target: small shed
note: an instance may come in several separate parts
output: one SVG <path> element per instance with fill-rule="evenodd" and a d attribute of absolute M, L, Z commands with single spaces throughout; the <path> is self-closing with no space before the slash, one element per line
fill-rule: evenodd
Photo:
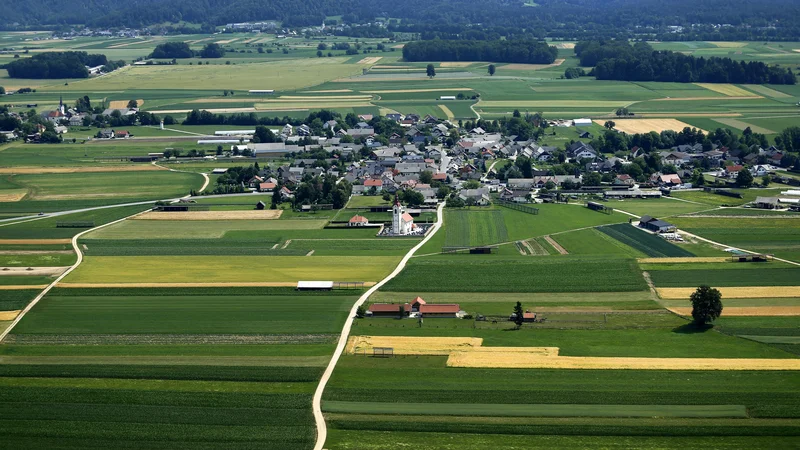
<path fill-rule="evenodd" d="M 665 221 L 660 220 L 650 216 L 645 215 L 641 217 L 639 222 L 639 226 L 653 232 L 662 233 L 669 232 L 673 232 L 678 228 L 672 224 Z"/>
<path fill-rule="evenodd" d="M 256 204 L 255 209 L 258 210 L 264 210 L 266 206 L 264 202 L 262 201 L 260 201 Z"/>
<path fill-rule="evenodd" d="M 299 290 L 332 290 L 334 285 L 333 281 L 298 281 L 296 289 Z"/>

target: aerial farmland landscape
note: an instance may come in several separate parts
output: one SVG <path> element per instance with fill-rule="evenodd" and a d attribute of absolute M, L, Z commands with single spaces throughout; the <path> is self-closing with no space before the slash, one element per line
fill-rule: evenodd
<path fill-rule="evenodd" d="M 610 0 L 465 1 L 211 0 L 190 5 L 175 0 L 124 2 L 78 0 L 57 6 L 43 0 L 4 3 L 0 17 L 0 449 L 16 449 L 510 450 L 531 448 L 800 449 L 800 85 L 800 7 L 793 0 Z"/>

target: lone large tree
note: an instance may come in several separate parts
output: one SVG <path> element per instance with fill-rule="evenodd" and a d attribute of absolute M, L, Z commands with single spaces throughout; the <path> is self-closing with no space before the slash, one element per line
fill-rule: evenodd
<path fill-rule="evenodd" d="M 490 64 L 488 67 L 488 72 L 490 76 L 492 76 L 494 75 L 496 71 L 496 67 L 494 64 Z"/>
<path fill-rule="evenodd" d="M 426 73 L 428 77 L 432 79 L 436 75 L 434 66 L 432 65 L 434 64 L 428 64 L 426 68 Z"/>
<path fill-rule="evenodd" d="M 742 168 L 738 174 L 735 182 L 738 187 L 747 188 L 751 187 L 753 183 L 753 179 L 752 175 L 748 169 Z"/>
<path fill-rule="evenodd" d="M 522 307 L 521 302 L 518 301 L 514 307 L 514 321 L 516 325 L 517 329 L 518 329 L 522 326 L 523 322 L 523 311 Z"/>
<path fill-rule="evenodd" d="M 691 294 L 690 298 L 692 305 L 692 314 L 693 320 L 696 325 L 704 325 L 713 321 L 720 316 L 723 309 L 721 298 L 721 293 L 716 289 L 702 284 L 695 292 Z"/>

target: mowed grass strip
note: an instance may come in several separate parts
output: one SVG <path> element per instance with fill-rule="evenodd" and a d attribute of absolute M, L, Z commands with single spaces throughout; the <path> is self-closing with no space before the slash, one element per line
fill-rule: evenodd
<path fill-rule="evenodd" d="M 480 211 L 460 210 L 448 210 L 445 219 L 447 224 L 445 242 L 445 246 L 462 247 L 496 244 L 508 241 L 508 233 L 505 225 L 503 213 L 499 210 Z"/>
<path fill-rule="evenodd" d="M 748 415 L 745 406 L 739 405 L 592 405 L 576 404 L 564 405 L 542 404 L 483 404 L 461 403 L 396 403 L 323 401 L 323 412 L 342 413 L 373 414 L 434 415 L 467 416 L 549 417 L 730 417 L 744 418 Z"/>
<path fill-rule="evenodd" d="M 322 220 L 293 220 L 242 220 L 228 221 L 224 220 L 194 221 L 187 223 L 176 221 L 127 220 L 111 226 L 90 233 L 85 236 L 91 239 L 168 239 L 179 240 L 182 236 L 186 239 L 202 239 L 221 238 L 227 233 L 232 231 L 309 230 L 322 229 L 328 221 Z M 191 226 L 191 234 L 187 236 L 186 231 Z"/>
<path fill-rule="evenodd" d="M 400 262 L 400 256 L 372 256 L 366 257 L 344 256 L 227 256 L 223 258 L 211 258 L 199 256 L 159 256 L 155 257 L 141 256 L 87 256 L 79 267 L 64 279 L 64 283 L 130 283 L 132 288 L 137 283 L 194 283 L 225 282 L 229 283 L 244 282 L 296 282 L 302 280 L 361 281 L 380 281 Z"/>
<path fill-rule="evenodd" d="M 724 299 L 730 299 L 745 298 L 749 299 L 768 298 L 800 298 L 800 286 L 782 286 L 778 287 L 758 286 L 726 287 L 716 287 L 721 293 Z M 695 290 L 692 286 L 691 288 L 656 288 L 658 295 L 663 299 L 688 299 Z"/>
<path fill-rule="evenodd" d="M 685 270 L 650 270 L 649 272 L 652 280 L 657 287 L 694 287 L 705 284 L 715 287 L 786 286 L 796 286 L 798 282 L 798 268 L 779 268 L 745 269 L 732 268 L 723 270 L 717 269 L 704 269 L 694 266 Z"/>
<path fill-rule="evenodd" d="M 509 259 L 505 258 L 477 259 L 456 258 L 450 259 L 412 259 L 401 274 L 387 283 L 384 287 L 388 291 L 471 292 L 620 292 L 646 290 L 646 284 L 634 260 L 616 259 L 611 263 L 605 258 L 574 257 L 565 256 L 556 259 L 544 258 Z"/>

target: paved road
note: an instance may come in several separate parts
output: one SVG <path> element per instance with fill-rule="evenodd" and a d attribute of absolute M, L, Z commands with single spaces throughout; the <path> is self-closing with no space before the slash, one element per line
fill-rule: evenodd
<path fill-rule="evenodd" d="M 443 211 L 444 203 L 440 203 L 437 209 L 438 218 L 426 237 L 406 254 L 392 273 L 371 288 L 360 297 L 352 307 L 347 320 L 343 328 L 335 351 L 321 378 L 314 395 L 312 404 L 317 432 L 317 438 L 314 449 L 323 450 L 327 435 L 327 427 L 321 409 L 321 400 L 324 390 L 345 347 L 350 333 L 354 317 L 358 307 L 364 304 L 369 297 L 386 283 L 398 275 L 404 268 L 406 264 L 416 251 L 429 241 L 441 227 L 443 220 Z"/>

